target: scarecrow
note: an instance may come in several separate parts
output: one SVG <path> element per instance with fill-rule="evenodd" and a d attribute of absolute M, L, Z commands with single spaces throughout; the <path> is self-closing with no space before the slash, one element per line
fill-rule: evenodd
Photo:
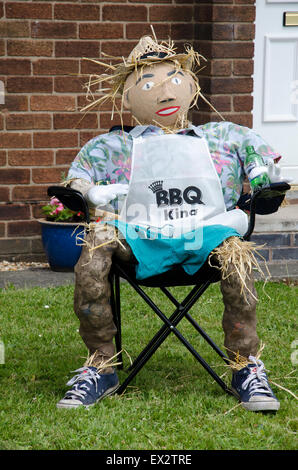
<path fill-rule="evenodd" d="M 74 309 L 80 323 L 80 334 L 89 352 L 88 361 L 67 384 L 71 387 L 57 405 L 60 409 L 91 405 L 115 391 L 119 384 L 113 361 L 115 354 L 113 341 L 116 331 L 109 302 L 110 288 L 108 277 L 114 255 L 124 260 L 136 262 L 137 277 L 144 278 L 166 271 L 179 262 L 189 274 L 196 272 L 208 258 L 211 264 L 216 261 L 221 268 L 221 290 L 225 309 L 222 322 L 225 339 L 224 344 L 231 363 L 232 385 L 244 407 L 250 411 L 279 410 L 279 403 L 269 385 L 263 362 L 259 358 L 259 339 L 256 332 L 256 309 L 257 299 L 252 270 L 253 265 L 257 265 L 254 244 L 240 240 L 247 227 L 247 215 L 237 208 L 245 176 L 259 184 L 280 181 L 278 165 L 273 164 L 281 158 L 263 139 L 248 128 L 224 121 L 195 126 L 188 121 L 188 113 L 202 95 L 197 76 L 203 58 L 188 45 L 180 55 L 176 51 L 172 41 L 159 43 L 154 35 L 142 38 L 126 60 L 107 64 L 107 73 L 90 78 L 89 86 L 99 85 L 103 95 L 91 102 L 87 109 L 110 100 L 121 118 L 124 109 L 130 110 L 136 126 L 128 128 L 122 125 L 106 134 L 95 137 L 83 147 L 70 167 L 66 185 L 83 193 L 94 214 L 104 214 L 104 223 L 98 222 L 87 234 L 80 259 L 75 268 L 75 284 Z M 252 165 L 247 157 L 252 148 L 257 155 Z M 116 216 L 117 206 L 122 200 L 120 215 Z M 145 228 L 137 233 L 131 227 Z M 173 243 L 180 247 L 172 251 Z"/>

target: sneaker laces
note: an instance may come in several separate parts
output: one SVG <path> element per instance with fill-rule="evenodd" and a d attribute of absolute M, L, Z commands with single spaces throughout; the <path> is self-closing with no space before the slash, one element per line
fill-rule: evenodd
<path fill-rule="evenodd" d="M 251 395 L 258 394 L 268 394 L 272 395 L 271 389 L 270 389 L 265 371 L 265 367 L 263 362 L 261 360 L 257 360 L 254 356 L 249 356 L 249 360 L 256 366 L 254 368 L 250 368 L 250 373 L 245 381 L 243 382 L 242 387 L 245 391 L 249 387 Z"/>
<path fill-rule="evenodd" d="M 97 393 L 97 380 L 100 379 L 100 376 L 96 370 L 89 368 L 83 367 L 73 371 L 79 373 L 68 381 L 66 385 L 69 386 L 75 385 L 70 391 L 66 392 L 65 398 L 71 398 L 69 399 L 75 398 L 84 399 L 87 393 L 90 389 L 92 384 L 95 383 L 95 388 Z"/>

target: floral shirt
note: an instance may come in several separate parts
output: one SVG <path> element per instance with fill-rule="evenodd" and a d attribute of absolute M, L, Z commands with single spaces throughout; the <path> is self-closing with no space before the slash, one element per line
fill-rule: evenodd
<path fill-rule="evenodd" d="M 185 134 L 193 132 L 200 137 L 204 137 L 208 144 L 210 153 L 221 183 L 225 203 L 228 210 L 235 207 L 242 191 L 243 181 L 245 177 L 244 162 L 247 146 L 253 146 L 256 152 L 262 155 L 265 162 L 269 158 L 278 160 L 282 157 L 277 153 L 257 134 L 249 128 L 229 122 L 212 122 L 199 126 L 192 126 L 179 132 Z M 160 135 L 164 133 L 161 128 L 151 125 L 147 126 L 137 126 L 128 133 L 118 130 L 98 136 L 89 141 L 80 151 L 71 165 L 66 179 L 82 178 L 94 184 L 99 183 L 128 183 L 130 179 L 131 165 L 131 155 L 133 139 L 140 136 L 146 137 L 153 134 Z"/>

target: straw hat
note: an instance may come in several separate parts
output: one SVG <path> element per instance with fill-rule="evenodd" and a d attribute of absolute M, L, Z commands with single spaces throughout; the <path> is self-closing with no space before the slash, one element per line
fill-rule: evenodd
<path fill-rule="evenodd" d="M 153 63 L 165 61 L 173 61 L 179 63 L 183 69 L 187 70 L 191 70 L 195 59 L 194 54 L 189 51 L 183 54 L 175 54 L 174 43 L 170 41 L 167 43 L 162 43 L 158 44 L 157 40 L 152 38 L 151 36 L 143 36 L 131 52 L 126 62 L 126 66 L 135 65 L 140 66 L 144 65 L 148 65 L 148 63 Z"/>

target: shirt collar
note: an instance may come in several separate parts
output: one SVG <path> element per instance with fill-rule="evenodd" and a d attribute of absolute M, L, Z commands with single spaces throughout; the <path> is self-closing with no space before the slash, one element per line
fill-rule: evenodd
<path fill-rule="evenodd" d="M 139 137 L 144 134 L 148 131 L 150 131 L 154 134 L 164 134 L 163 130 L 160 127 L 152 125 L 138 125 L 133 128 L 129 133 L 133 138 L 135 138 Z M 187 133 L 191 131 L 192 131 L 199 137 L 203 137 L 203 132 L 200 128 L 190 124 L 190 126 L 185 129 L 180 130 L 183 131 L 188 131 L 184 133 Z"/>
<path fill-rule="evenodd" d="M 151 131 L 152 133 L 159 134 L 163 133 L 163 131 L 159 127 L 152 125 L 138 125 L 134 127 L 129 133 L 133 138 L 135 138 L 139 137 L 144 134 L 148 132 L 146 131 Z"/>
<path fill-rule="evenodd" d="M 197 126 L 195 126 L 191 124 L 188 129 L 191 131 L 193 131 L 198 137 L 203 138 L 204 136 L 204 134 L 201 128 Z"/>

